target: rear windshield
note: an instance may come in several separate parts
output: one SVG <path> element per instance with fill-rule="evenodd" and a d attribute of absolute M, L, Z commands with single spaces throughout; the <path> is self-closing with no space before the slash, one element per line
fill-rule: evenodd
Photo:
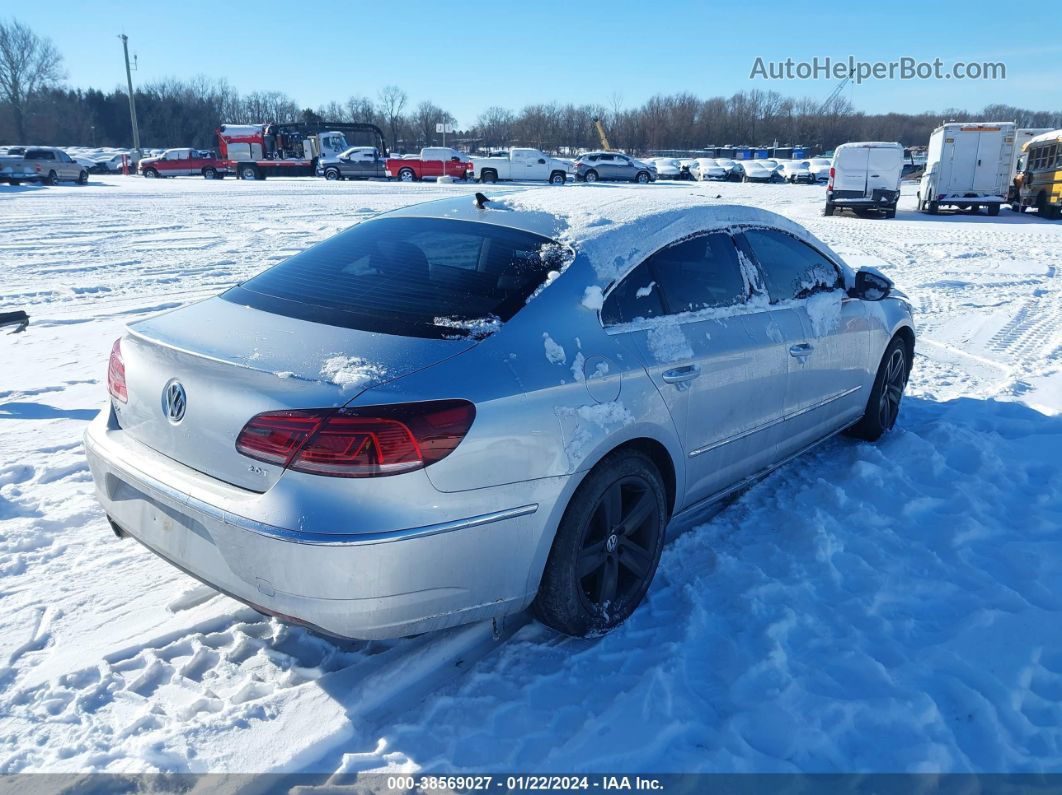
<path fill-rule="evenodd" d="M 511 318 L 564 259 L 564 249 L 546 238 L 523 231 L 482 223 L 434 218 L 381 218 L 358 225 L 279 264 L 223 294 L 223 299 L 269 312 L 319 323 L 396 335 L 443 338 L 481 335 Z"/>
<path fill-rule="evenodd" d="M 55 153 L 49 150 L 28 150 L 24 157 L 26 160 L 41 159 L 55 159 Z"/>

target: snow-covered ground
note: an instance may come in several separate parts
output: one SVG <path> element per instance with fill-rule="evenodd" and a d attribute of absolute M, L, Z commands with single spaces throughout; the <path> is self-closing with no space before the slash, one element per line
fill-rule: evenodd
<path fill-rule="evenodd" d="M 0 188 L 0 308 L 26 308 L 34 321 L 27 333 L 0 339 L 0 771 L 357 771 L 362 770 L 727 771 L 1062 771 L 1062 224 L 1004 212 L 998 218 L 917 215 L 907 190 L 895 221 L 821 216 L 822 187 L 691 183 L 680 189 L 761 206 L 794 218 L 858 265 L 875 264 L 912 296 L 920 335 L 913 377 L 897 430 L 877 445 L 839 438 L 781 469 L 710 520 L 689 529 L 666 549 L 648 602 L 615 633 L 593 642 L 562 638 L 525 619 L 513 619 L 495 639 L 487 625 L 392 642 L 341 643 L 275 623 L 193 581 L 130 541 L 116 541 L 95 502 L 80 440 L 85 425 L 103 402 L 106 354 L 126 322 L 209 295 L 375 212 L 455 193 L 470 193 L 476 186 L 280 180 L 255 183 L 101 177 L 86 186 Z"/>

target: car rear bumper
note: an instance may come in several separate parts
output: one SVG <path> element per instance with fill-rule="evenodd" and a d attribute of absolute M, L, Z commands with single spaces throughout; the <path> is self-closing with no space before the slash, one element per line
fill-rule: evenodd
<path fill-rule="evenodd" d="M 1006 203 L 1007 199 L 1003 195 L 983 194 L 945 194 L 932 197 L 939 204 L 966 204 L 975 203 L 984 205 L 991 204 L 1001 204 Z"/>
<path fill-rule="evenodd" d="M 837 206 L 860 207 L 878 207 L 883 208 L 895 206 L 900 192 L 875 189 L 871 196 L 854 191 L 827 191 L 827 203 Z"/>
<path fill-rule="evenodd" d="M 410 494 L 410 500 L 435 507 L 440 521 L 409 526 L 396 515 L 393 531 L 358 534 L 333 534 L 272 525 L 262 517 L 237 513 L 221 499 L 209 499 L 187 486 L 187 478 L 171 477 L 182 466 L 136 443 L 124 442 L 122 430 L 114 428 L 105 411 L 91 423 L 85 435 L 86 453 L 100 503 L 115 526 L 191 576 L 263 612 L 342 637 L 370 639 L 403 636 L 519 611 L 531 602 L 539 577 L 528 576 L 554 506 L 540 502 L 555 500 L 564 487 L 563 478 L 460 493 Z M 351 511 L 358 511 L 358 500 L 351 498 Z M 352 492 L 367 493 L 346 483 Z M 498 509 L 499 500 L 512 502 Z"/>
<path fill-rule="evenodd" d="M 23 180 L 23 181 L 40 179 L 42 175 L 30 169 L 7 167 L 0 169 L 0 180 Z"/>

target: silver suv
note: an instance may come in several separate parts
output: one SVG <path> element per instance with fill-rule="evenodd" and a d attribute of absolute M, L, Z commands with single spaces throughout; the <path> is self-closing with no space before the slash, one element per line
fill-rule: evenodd
<path fill-rule="evenodd" d="M 576 161 L 576 179 L 588 182 L 595 182 L 601 180 L 627 181 L 645 184 L 656 180 L 656 170 L 654 166 L 635 159 L 623 153 L 598 151 L 582 154 Z"/>

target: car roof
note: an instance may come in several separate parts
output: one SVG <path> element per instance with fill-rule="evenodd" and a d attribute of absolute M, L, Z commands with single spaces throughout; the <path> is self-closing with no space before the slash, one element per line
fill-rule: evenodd
<path fill-rule="evenodd" d="M 534 188 L 495 194 L 483 209 L 478 209 L 472 196 L 448 198 L 409 206 L 387 213 L 382 217 L 410 217 L 443 218 L 496 224 L 529 232 L 560 242 L 588 255 L 600 281 L 604 285 L 651 254 L 677 240 L 697 233 L 743 225 L 764 225 L 778 228 L 812 244 L 829 254 L 843 266 L 843 260 L 801 226 L 778 214 L 757 208 L 716 202 L 702 193 L 683 186 L 626 187 L 601 185 L 592 187 Z"/>
<path fill-rule="evenodd" d="M 842 144 L 835 149 L 835 152 L 842 149 L 863 148 L 879 148 L 904 149 L 901 143 L 893 142 L 869 141 L 867 142 L 847 142 Z"/>

